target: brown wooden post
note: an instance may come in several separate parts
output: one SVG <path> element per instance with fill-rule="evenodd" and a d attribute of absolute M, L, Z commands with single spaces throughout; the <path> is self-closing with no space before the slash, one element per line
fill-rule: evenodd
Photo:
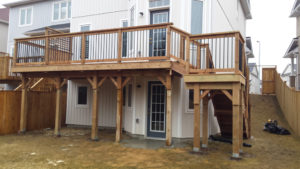
<path fill-rule="evenodd" d="M 195 84 L 194 87 L 194 130 L 193 147 L 193 151 L 197 152 L 200 151 L 200 91 L 199 87 L 200 88 L 199 84 Z"/>
<path fill-rule="evenodd" d="M 208 146 L 208 103 L 209 99 L 207 96 L 203 98 L 203 110 L 202 125 L 202 148 L 207 148 Z"/>
<path fill-rule="evenodd" d="M 235 33 L 235 63 L 234 61 L 235 65 L 235 72 L 238 73 L 239 71 L 239 33 Z"/>
<path fill-rule="evenodd" d="M 117 78 L 117 108 L 116 125 L 116 141 L 117 143 L 120 142 L 121 136 L 121 132 L 122 128 L 121 124 L 122 118 L 121 120 L 122 114 L 122 93 L 123 95 L 122 90 L 122 78 L 123 77 L 119 76 Z"/>
<path fill-rule="evenodd" d="M 19 133 L 25 133 L 26 131 L 27 123 L 27 119 L 28 103 L 27 105 L 28 101 L 28 95 L 27 97 L 28 91 L 28 87 L 27 82 L 28 84 L 28 78 L 27 78 L 23 76 L 22 79 L 22 91 L 21 102 L 21 106 L 20 123 L 20 129 Z"/>
<path fill-rule="evenodd" d="M 184 60 L 184 47 L 185 39 L 181 34 L 180 36 L 180 59 Z"/>
<path fill-rule="evenodd" d="M 171 27 L 169 24 L 167 27 L 167 32 L 166 47 L 167 47 L 166 56 L 170 58 L 171 54 Z"/>
<path fill-rule="evenodd" d="M 245 98 L 244 91 L 244 86 L 242 86 L 242 89 L 240 91 L 241 95 L 240 93 L 241 100 L 240 98 L 241 105 L 240 103 L 241 107 L 240 105 L 240 114 L 239 119 L 240 117 L 239 121 L 240 125 L 239 123 L 240 128 L 238 129 L 240 129 L 239 133 L 240 149 L 240 153 L 244 152 L 243 151 L 242 149 L 243 145 L 243 124 L 245 109 L 245 104 L 244 100 L 245 102 L 244 96 Z"/>
<path fill-rule="evenodd" d="M 121 28 L 118 32 L 118 63 L 121 63 L 122 57 L 122 46 L 123 48 L 122 43 L 122 39 L 123 39 L 122 35 L 122 31 Z"/>
<path fill-rule="evenodd" d="M 18 48 L 18 43 L 19 42 L 15 41 L 14 50 L 13 62 L 13 66 L 15 66 L 17 62 Z"/>
<path fill-rule="evenodd" d="M 49 48 L 50 50 L 49 45 L 49 37 L 46 37 L 45 40 L 45 56 L 44 61 L 45 59 L 45 64 L 48 65 L 49 63 Z"/>
<path fill-rule="evenodd" d="M 185 48 L 186 46 L 186 52 L 185 50 L 186 54 L 186 73 L 189 74 L 190 70 L 190 37 L 187 37 L 186 40 L 186 44 Z"/>
<path fill-rule="evenodd" d="M 92 113 L 92 127 L 91 136 L 91 140 L 96 141 L 98 140 L 98 77 L 95 75 L 93 78 L 92 82 L 93 96 Z"/>
<path fill-rule="evenodd" d="M 81 64 L 84 64 L 85 63 L 85 59 L 86 55 L 85 57 L 86 53 L 86 37 L 84 33 L 81 35 Z"/>
<path fill-rule="evenodd" d="M 166 114 L 166 144 L 167 146 L 171 146 L 172 144 L 172 107 L 172 77 L 171 75 L 167 75 L 166 80 L 167 96 Z"/>
<path fill-rule="evenodd" d="M 233 125 L 232 130 L 233 151 L 233 153 L 232 157 L 235 158 L 240 158 L 241 143 L 240 136 L 240 119 L 241 113 L 240 109 L 241 101 L 240 93 L 241 89 L 241 85 L 240 83 L 237 83 L 233 84 L 233 100 L 232 104 L 233 108 L 233 117 L 232 121 Z"/>
<path fill-rule="evenodd" d="M 196 66 L 197 64 L 197 69 L 201 69 L 201 45 L 197 45 L 197 63 Z"/>
<path fill-rule="evenodd" d="M 62 115 L 61 110 L 62 112 L 61 107 L 61 99 L 62 95 L 61 88 L 62 79 L 59 77 L 55 79 L 56 85 L 56 105 L 55 122 L 55 128 L 54 133 L 56 136 L 60 136 L 62 134 L 60 133 L 61 127 L 61 113 Z"/>

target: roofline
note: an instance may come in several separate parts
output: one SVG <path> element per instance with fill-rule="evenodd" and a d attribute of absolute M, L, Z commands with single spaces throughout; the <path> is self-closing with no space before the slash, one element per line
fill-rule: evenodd
<path fill-rule="evenodd" d="M 8 21 L 0 19 L 0 23 L 3 23 L 8 25 L 10 23 Z"/>
<path fill-rule="evenodd" d="M 250 6 L 249 0 L 240 0 L 243 10 L 245 14 L 246 19 L 252 19 L 252 16 Z"/>
<path fill-rule="evenodd" d="M 298 38 L 293 38 L 293 39 L 288 48 L 286 52 L 285 53 L 283 58 L 290 58 L 289 54 L 290 55 L 291 55 L 291 51 L 290 53 L 289 51 L 295 41 L 299 42 L 298 41 Z M 299 43 L 298 46 L 299 48 Z M 293 55 L 293 52 L 292 53 Z"/>
<path fill-rule="evenodd" d="M 296 6 L 294 5 L 296 5 L 298 0 L 295 0 L 293 7 L 291 12 L 290 17 L 297 17 L 297 15 L 295 15 L 295 12 L 299 11 L 297 10 L 300 6 L 300 5 Z M 299 8 L 299 10 L 300 10 L 300 9 Z"/>
<path fill-rule="evenodd" d="M 4 6 L 8 8 L 9 8 L 21 5 L 25 5 L 37 2 L 44 1 L 42 0 L 22 0 L 14 2 L 3 4 L 3 6 Z"/>

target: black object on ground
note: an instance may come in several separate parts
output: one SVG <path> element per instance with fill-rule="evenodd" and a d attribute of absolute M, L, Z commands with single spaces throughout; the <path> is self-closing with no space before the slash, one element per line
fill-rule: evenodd
<path fill-rule="evenodd" d="M 228 139 L 223 137 L 213 136 L 212 134 L 210 137 L 211 140 L 216 141 L 227 143 L 232 144 L 232 139 Z M 246 147 L 252 147 L 252 145 L 247 143 L 243 143 L 243 146 Z"/>
<path fill-rule="evenodd" d="M 277 121 L 275 120 L 268 120 L 267 124 L 266 122 L 264 126 L 264 131 L 267 131 L 274 134 L 283 135 L 290 135 L 291 133 L 286 129 L 279 126 Z"/>

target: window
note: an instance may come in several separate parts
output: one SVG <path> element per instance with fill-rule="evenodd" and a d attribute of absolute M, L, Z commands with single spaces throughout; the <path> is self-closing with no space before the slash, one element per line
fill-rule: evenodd
<path fill-rule="evenodd" d="M 89 55 L 89 36 L 86 36 L 85 41 L 85 58 L 88 59 Z M 81 25 L 80 30 L 82 32 L 90 31 L 90 25 Z"/>
<path fill-rule="evenodd" d="M 189 90 L 188 97 L 189 97 L 188 100 L 188 108 L 189 110 L 193 110 L 194 108 L 194 90 Z"/>
<path fill-rule="evenodd" d="M 21 8 L 20 11 L 20 17 L 19 15 L 20 19 L 19 24 L 21 26 L 31 25 L 32 24 L 33 12 L 33 7 L 30 7 L 26 8 Z"/>
<path fill-rule="evenodd" d="M 150 0 L 149 3 L 149 7 L 151 8 L 160 7 L 169 6 L 170 2 L 170 0 Z"/>
<path fill-rule="evenodd" d="M 78 88 L 78 95 L 77 104 L 80 105 L 87 105 L 87 87 L 83 86 L 79 87 Z"/>
<path fill-rule="evenodd" d="M 53 19 L 54 21 L 63 20 L 71 18 L 71 1 L 60 1 L 62 2 L 58 2 L 54 3 L 53 8 Z"/>
<path fill-rule="evenodd" d="M 132 105 L 132 84 L 129 84 L 128 87 L 128 107 L 131 107 Z"/>

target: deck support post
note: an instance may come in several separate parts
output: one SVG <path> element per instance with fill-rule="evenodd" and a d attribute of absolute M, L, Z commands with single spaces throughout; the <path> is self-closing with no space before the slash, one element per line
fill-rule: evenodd
<path fill-rule="evenodd" d="M 171 146 L 172 144 L 172 107 L 172 77 L 171 75 L 167 75 L 166 78 L 167 97 L 166 114 L 166 146 Z"/>
<path fill-rule="evenodd" d="M 19 133 L 24 133 L 26 132 L 27 122 L 27 118 L 28 104 L 27 102 L 28 98 L 27 94 L 28 96 L 28 78 L 24 77 L 22 77 L 22 91 L 21 102 L 21 106 L 20 123 L 20 129 Z"/>
<path fill-rule="evenodd" d="M 209 99 L 208 96 L 207 96 L 203 98 L 203 109 L 202 124 L 202 148 L 207 148 L 208 146 L 208 103 Z"/>
<path fill-rule="evenodd" d="M 122 89 L 122 78 L 123 77 L 119 76 L 117 78 L 116 84 L 117 82 L 117 108 L 116 125 L 116 142 L 119 143 L 121 138 L 121 134 L 122 126 L 121 127 L 122 121 L 122 94 L 123 96 Z"/>
<path fill-rule="evenodd" d="M 200 151 L 200 91 L 199 87 L 200 88 L 199 84 L 195 84 L 194 87 L 194 130 L 193 147 L 193 151 L 198 152 Z"/>
<path fill-rule="evenodd" d="M 56 85 L 56 105 L 55 122 L 55 126 L 54 135 L 59 137 L 61 134 L 61 110 L 62 112 L 61 108 L 61 104 L 62 90 L 61 92 L 62 84 L 61 86 L 62 82 L 62 79 L 59 77 L 55 79 Z"/>
<path fill-rule="evenodd" d="M 240 131 L 241 133 L 241 128 L 244 126 L 241 126 L 242 122 L 240 122 L 242 118 L 241 107 L 241 84 L 239 83 L 234 83 L 233 86 L 233 100 L 232 104 L 233 108 L 233 114 L 232 125 L 233 123 L 232 132 L 233 149 L 233 153 L 232 157 L 235 158 L 240 158 L 240 153 L 242 141 Z"/>
<path fill-rule="evenodd" d="M 92 84 L 93 94 L 92 112 L 92 123 L 91 136 L 91 140 L 96 141 L 99 139 L 98 136 L 98 78 L 97 76 L 93 76 Z"/>

